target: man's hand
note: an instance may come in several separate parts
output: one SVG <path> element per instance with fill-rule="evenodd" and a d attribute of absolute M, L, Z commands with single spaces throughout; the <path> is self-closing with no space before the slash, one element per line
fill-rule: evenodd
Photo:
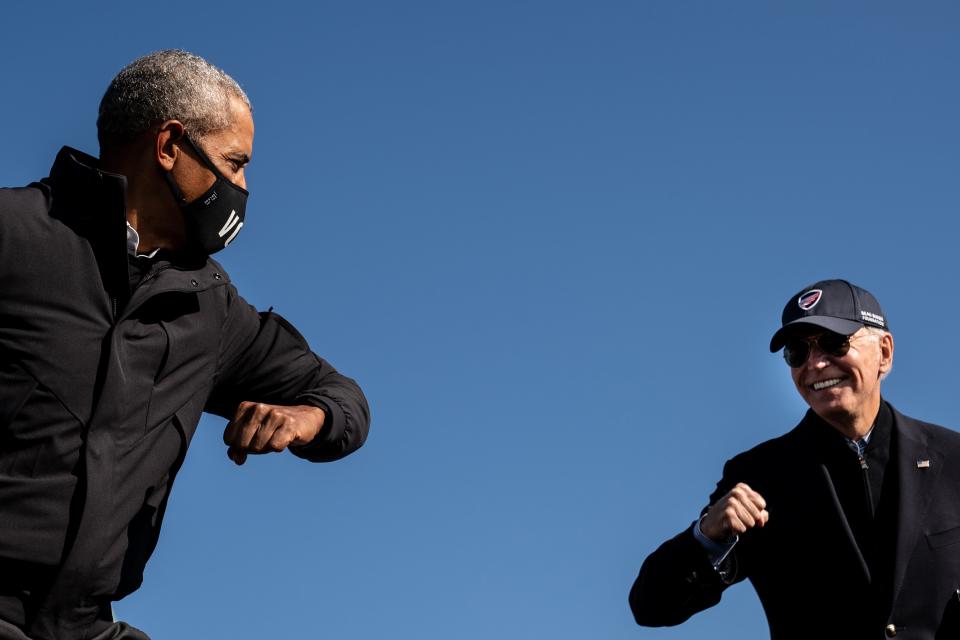
<path fill-rule="evenodd" d="M 756 526 L 763 527 L 769 519 L 769 514 L 766 510 L 766 503 L 762 496 L 744 483 L 738 483 L 734 488 L 709 508 L 706 515 L 702 519 L 699 526 L 702 533 L 715 542 L 725 542 L 734 536 L 739 535 Z"/>
<path fill-rule="evenodd" d="M 228 448 L 228 457 L 240 466 L 246 461 L 248 453 L 257 454 L 281 451 L 292 445 L 302 445 L 310 442 L 319 434 L 325 419 L 325 412 L 317 407 L 301 405 L 295 406 L 286 406 L 244 401 L 240 403 L 233 419 L 225 428 L 223 439 Z"/>

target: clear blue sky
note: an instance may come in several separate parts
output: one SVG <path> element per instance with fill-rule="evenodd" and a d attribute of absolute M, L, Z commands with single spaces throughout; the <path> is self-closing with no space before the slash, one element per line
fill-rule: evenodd
<path fill-rule="evenodd" d="M 622 2 L 173 2 L 160 3 L 6 3 L 3 9 L 0 183 L 17 186 L 44 176 L 61 144 L 96 153 L 95 110 L 108 81 L 129 60 L 156 49 L 180 47 L 203 55 L 235 77 L 253 99 L 257 127 L 247 228 L 221 258 L 247 300 L 286 315 L 333 365 L 361 381 L 375 418 L 367 446 L 343 462 L 314 466 L 287 455 L 262 456 L 236 468 L 225 456 L 222 420 L 205 417 L 174 490 L 160 542 L 140 591 L 117 605 L 118 614 L 161 640 L 194 638 L 629 639 L 766 638 L 766 623 L 749 584 L 727 591 L 720 605 L 675 629 L 636 628 L 625 601 L 644 556 L 694 519 L 729 456 L 792 427 L 804 412 L 781 358 L 765 350 L 787 296 L 817 278 L 846 277 L 877 294 L 897 336 L 896 364 L 884 392 L 904 413 L 958 427 L 957 263 L 960 141 L 960 8 L 954 2 Z"/>

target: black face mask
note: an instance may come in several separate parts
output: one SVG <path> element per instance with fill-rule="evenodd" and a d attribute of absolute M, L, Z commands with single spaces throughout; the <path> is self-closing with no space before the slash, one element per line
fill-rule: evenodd
<path fill-rule="evenodd" d="M 164 176 L 183 212 L 187 227 L 187 237 L 189 243 L 208 255 L 212 254 L 224 248 L 233 241 L 243 226 L 248 191 L 226 179 L 204 152 L 185 132 L 183 137 L 217 179 L 214 183 L 204 194 L 189 203 L 173 178 L 171 172 L 163 171 Z"/>

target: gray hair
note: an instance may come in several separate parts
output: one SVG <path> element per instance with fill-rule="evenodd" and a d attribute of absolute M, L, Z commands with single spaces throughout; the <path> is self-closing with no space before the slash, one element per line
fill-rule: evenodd
<path fill-rule="evenodd" d="M 867 335 L 876 336 L 878 344 L 882 337 L 890 332 L 882 328 L 869 326 L 862 327 Z M 887 371 L 880 374 L 880 381 L 884 380 L 892 372 L 892 364 Z"/>
<path fill-rule="evenodd" d="M 122 69 L 112 81 L 101 100 L 97 124 L 100 147 L 126 143 L 155 125 L 168 120 L 179 120 L 193 137 L 202 138 L 207 134 L 225 129 L 232 124 L 231 99 L 239 99 L 250 109 L 250 101 L 237 82 L 224 72 L 197 55 L 181 50 L 164 50 L 138 58 Z"/>

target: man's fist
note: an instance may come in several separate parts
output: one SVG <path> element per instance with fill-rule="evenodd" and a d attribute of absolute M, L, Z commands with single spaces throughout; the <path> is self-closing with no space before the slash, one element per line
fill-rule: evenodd
<path fill-rule="evenodd" d="M 738 483 L 734 488 L 715 503 L 711 505 L 699 524 L 701 532 L 709 538 L 717 542 L 724 542 L 735 536 L 739 535 L 756 526 L 763 527 L 769 519 L 769 514 L 766 510 L 766 503 L 762 496 L 744 483 Z"/>
<path fill-rule="evenodd" d="M 303 445 L 312 441 L 322 429 L 326 413 L 321 409 L 311 406 L 287 406 L 248 402 L 240 402 L 234 417 L 225 428 L 223 439 L 228 448 L 228 457 L 239 465 L 244 463 L 248 453 L 256 454 L 281 451 L 291 445 Z"/>

